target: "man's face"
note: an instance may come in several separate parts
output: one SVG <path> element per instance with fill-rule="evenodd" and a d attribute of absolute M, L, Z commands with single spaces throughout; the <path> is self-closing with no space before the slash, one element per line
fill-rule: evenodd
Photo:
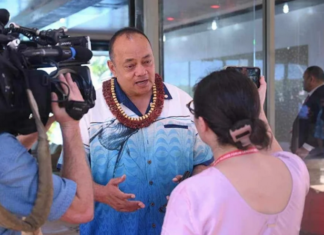
<path fill-rule="evenodd" d="M 155 83 L 155 67 L 153 53 L 150 45 L 147 39 L 143 36 L 139 34 L 132 34 L 130 35 L 123 35 L 117 38 L 114 45 L 114 54 L 113 61 L 108 61 L 108 65 L 124 92 L 129 96 L 142 96 L 147 94 L 151 92 L 153 84 Z"/>
<path fill-rule="evenodd" d="M 306 73 L 304 73 L 303 78 L 303 87 L 304 91 L 309 92 L 312 90 L 312 77 L 310 76 Z"/>

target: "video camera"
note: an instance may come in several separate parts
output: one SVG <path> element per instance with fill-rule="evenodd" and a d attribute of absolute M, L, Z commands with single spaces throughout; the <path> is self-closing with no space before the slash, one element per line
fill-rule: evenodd
<path fill-rule="evenodd" d="M 55 92 L 58 97 L 58 101 L 60 106 L 65 108 L 68 114 L 73 118 L 78 120 L 93 107 L 96 99 L 94 88 L 92 84 L 90 72 L 88 66 L 81 66 L 89 63 L 92 55 L 89 37 L 84 36 L 80 37 L 71 37 L 66 34 L 67 30 L 64 28 L 45 30 L 41 31 L 35 28 L 22 27 L 14 23 L 10 23 L 9 27 L 5 28 L 8 22 L 10 14 L 6 9 L 0 9 L 0 115 L 0 132 L 8 132 L 15 135 L 20 134 L 27 134 L 36 132 L 35 122 L 26 94 L 26 89 L 29 88 L 32 92 L 35 98 L 38 108 L 41 120 L 45 126 L 51 111 L 51 92 Z M 79 88 L 85 102 L 69 101 L 68 98 L 69 94 L 65 94 L 62 88 L 65 84 L 58 79 L 58 75 L 64 73 L 71 73 L 72 78 Z M 56 71 L 48 74 L 40 68 L 56 67 Z M 25 42 L 19 40 L 20 35 L 27 37 L 31 41 Z"/>

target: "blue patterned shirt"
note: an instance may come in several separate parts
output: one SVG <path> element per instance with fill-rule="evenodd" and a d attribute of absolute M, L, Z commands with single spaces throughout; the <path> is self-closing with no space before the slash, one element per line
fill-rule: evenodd
<path fill-rule="evenodd" d="M 105 185 L 113 178 L 126 174 L 126 180 L 118 186 L 125 193 L 135 194 L 135 200 L 143 201 L 145 208 L 131 213 L 117 211 L 105 204 L 96 202 L 95 207 L 95 216 L 93 222 L 80 225 L 80 235 L 160 235 L 164 216 L 163 206 L 167 203 L 166 196 L 170 195 L 176 184 L 171 180 L 177 175 L 182 175 L 187 171 L 193 172 L 194 166 L 202 164 L 209 165 L 213 160 L 212 153 L 209 147 L 202 142 L 198 135 L 191 115 L 186 106 L 192 98 L 180 89 L 170 85 L 165 85 L 165 98 L 163 111 L 159 118 L 148 127 L 140 129 L 131 129 L 121 124 L 111 113 L 104 99 L 101 88 L 97 92 L 96 106 L 82 119 L 80 124 L 83 141 L 86 149 L 94 181 L 101 185 Z M 129 116 L 136 117 L 142 115 L 124 93 L 117 83 L 115 87 L 117 98 L 123 109 Z"/>

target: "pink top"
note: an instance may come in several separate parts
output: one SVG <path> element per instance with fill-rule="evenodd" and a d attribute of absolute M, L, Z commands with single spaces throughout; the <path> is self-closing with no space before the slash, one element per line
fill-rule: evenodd
<path fill-rule="evenodd" d="M 305 199 L 309 188 L 309 173 L 303 161 L 297 156 L 287 152 L 279 152 L 274 155 L 283 161 L 290 171 L 293 181 L 292 193 L 289 201 L 285 209 L 281 212 L 277 214 L 262 214 L 252 209 L 239 194 L 226 177 L 216 168 L 212 167 L 195 176 L 188 179 L 178 185 L 172 193 L 167 207 L 167 211 L 162 230 L 162 235 L 230 235 L 295 235 L 299 234 Z"/>

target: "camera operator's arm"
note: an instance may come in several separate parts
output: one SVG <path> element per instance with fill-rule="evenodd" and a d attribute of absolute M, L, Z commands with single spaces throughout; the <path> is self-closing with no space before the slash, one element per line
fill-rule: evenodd
<path fill-rule="evenodd" d="M 19 135 L 17 138 L 22 145 L 28 150 L 32 148 L 33 144 L 34 145 L 38 138 L 38 134 L 37 132 L 26 135 Z M 46 131 L 48 131 L 51 126 L 55 120 L 55 118 L 53 115 L 51 118 L 50 116 L 45 126 Z"/>
<path fill-rule="evenodd" d="M 92 180 L 88 166 L 84 157 L 84 152 L 78 127 L 78 122 L 70 118 L 67 114 L 64 109 L 59 108 L 56 103 L 51 107 L 56 116 L 57 120 L 61 125 L 65 144 L 66 158 L 64 159 L 65 163 L 64 173 L 65 179 L 53 174 L 53 199 L 48 220 L 56 220 L 60 219 L 74 223 L 81 223 L 90 221 L 93 216 L 93 197 Z M 38 165 L 36 159 L 29 154 L 24 146 L 18 141 L 16 137 L 8 133 L 0 133 L 0 157 L 1 161 L 0 168 L 0 204 L 5 206 L 10 212 L 20 217 L 29 215 L 34 205 L 38 189 Z M 81 95 L 76 85 L 72 82 L 71 78 L 68 74 L 66 80 L 63 76 L 59 77 L 70 86 L 71 100 L 82 100 Z"/>
<path fill-rule="evenodd" d="M 64 108 L 60 108 L 57 103 L 52 102 L 52 108 L 56 121 L 60 123 L 63 139 L 64 161 L 62 173 L 62 176 L 77 183 L 77 189 L 76 194 L 72 203 L 66 212 L 61 218 L 64 221 L 76 223 L 83 223 L 87 222 L 93 218 L 94 206 L 93 190 L 92 179 L 88 165 L 85 159 L 85 155 L 79 127 L 79 122 L 71 118 L 66 112 Z M 70 88 L 70 100 L 78 101 L 82 101 L 82 97 L 76 83 L 73 82 L 71 77 L 68 73 L 65 77 L 61 75 L 59 79 L 63 82 L 68 84 Z M 57 97 L 53 92 L 53 100 L 57 99 Z M 67 89 L 63 85 L 63 89 Z"/>

